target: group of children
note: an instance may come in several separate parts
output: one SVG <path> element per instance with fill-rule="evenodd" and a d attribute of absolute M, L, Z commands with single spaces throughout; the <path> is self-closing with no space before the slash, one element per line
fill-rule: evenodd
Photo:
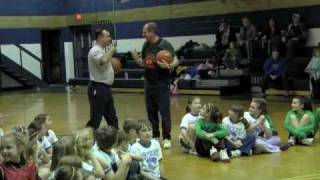
<path fill-rule="evenodd" d="M 281 143 L 279 135 L 273 124 L 271 116 L 267 110 L 267 104 L 265 99 L 259 98 L 252 99 L 249 109 L 246 113 L 242 105 L 233 105 L 228 111 L 228 116 L 222 118 L 222 114 L 217 106 L 210 103 L 202 105 L 199 97 L 194 97 L 188 100 L 187 109 L 187 113 L 182 119 L 180 127 L 180 134 L 179 139 L 181 150 L 191 154 L 196 154 L 203 157 L 208 157 L 215 161 L 229 162 L 231 158 L 242 156 L 248 156 L 253 154 L 266 153 L 278 153 L 286 150 L 291 146 L 298 144 L 307 145 L 311 145 L 318 130 L 320 117 L 320 108 L 313 114 L 310 100 L 304 97 L 297 97 L 293 98 L 291 106 L 292 108 L 287 114 L 285 118 L 284 124 L 289 133 L 288 143 Z"/>
<path fill-rule="evenodd" d="M 98 179 L 119 180 L 137 180 L 152 179 L 150 180 L 162 179 L 161 163 L 162 155 L 160 144 L 157 140 L 152 139 L 152 127 L 149 121 L 145 120 L 126 120 L 123 125 L 123 130 L 118 130 L 111 126 L 99 128 L 95 131 L 90 128 L 85 128 L 78 130 L 72 135 L 68 136 L 64 136 L 58 139 L 55 134 L 50 128 L 52 122 L 49 115 L 45 114 L 40 114 L 34 118 L 28 127 L 18 126 L 12 128 L 10 132 L 5 133 L 1 133 L 0 142 L 0 179 L 9 180 L 34 180 L 38 179 L 59 180 L 94 180 Z M 0 113 L 0 123 L 3 123 L 3 115 Z"/>
<path fill-rule="evenodd" d="M 32 180 L 41 179 L 56 180 L 109 179 L 120 180 L 163 179 L 161 161 L 163 157 L 159 141 L 152 138 L 152 126 L 148 120 L 126 120 L 121 131 L 109 126 L 100 128 L 95 131 L 90 128 L 84 128 L 76 131 L 73 135 L 57 138 L 51 127 L 52 122 L 48 114 L 39 114 L 27 127 L 19 126 L 12 128 L 10 132 L 4 133 L 0 130 L 1 135 L 0 142 L 0 179 L 9 180 Z M 292 101 L 292 108 L 286 115 L 284 124 L 289 133 L 288 143 L 281 143 L 279 135 L 267 110 L 267 102 L 263 99 L 253 99 L 246 113 L 242 105 L 233 105 L 228 111 L 228 116 L 224 117 L 216 105 L 209 103 L 202 105 L 200 97 L 193 97 L 188 100 L 186 109 L 187 113 L 182 119 L 179 138 L 180 146 L 183 152 L 210 158 L 215 161 L 229 162 L 231 158 L 261 153 L 276 153 L 286 150 L 291 146 L 296 144 L 311 145 L 319 126 L 320 108 L 313 115 L 310 101 L 303 97 L 295 97 Z M 0 126 L 3 121 L 3 115 L 0 113 Z"/>

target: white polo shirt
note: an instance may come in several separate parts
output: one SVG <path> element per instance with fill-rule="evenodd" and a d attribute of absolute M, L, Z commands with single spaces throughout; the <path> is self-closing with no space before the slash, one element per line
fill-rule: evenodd
<path fill-rule="evenodd" d="M 104 48 L 97 44 L 95 44 L 90 50 L 88 54 L 88 65 L 89 69 L 90 79 L 92 81 L 103 83 L 111 86 L 113 84 L 114 80 L 114 72 L 111 61 L 106 64 L 103 65 L 101 62 L 101 59 L 106 52 L 106 51 Z"/>

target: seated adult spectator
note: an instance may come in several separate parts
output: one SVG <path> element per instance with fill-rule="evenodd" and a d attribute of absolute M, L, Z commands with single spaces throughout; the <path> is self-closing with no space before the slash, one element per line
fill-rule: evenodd
<path fill-rule="evenodd" d="M 286 40 L 287 54 L 287 58 L 288 60 L 294 57 L 295 56 L 295 52 L 301 51 L 301 48 L 305 47 L 306 39 L 306 29 L 304 25 L 305 24 L 301 22 L 301 15 L 297 13 L 294 13 L 292 16 L 292 23 L 288 25 L 288 28 L 286 34 Z"/>
<path fill-rule="evenodd" d="M 286 91 L 286 96 L 288 96 L 289 95 L 288 82 L 286 74 L 286 66 L 285 62 L 281 57 L 280 59 L 278 50 L 273 50 L 272 52 L 272 56 L 266 60 L 263 67 L 264 71 L 264 75 L 263 80 L 261 86 L 262 92 L 262 96 L 265 97 L 265 92 L 267 88 L 270 81 L 274 81 L 278 86 L 279 84 L 283 86 Z"/>
<path fill-rule="evenodd" d="M 254 42 L 257 37 L 257 34 L 256 27 L 253 25 L 248 17 L 243 17 L 242 20 L 242 25 L 243 25 L 240 29 L 240 39 L 239 43 L 243 50 L 243 57 L 245 57 L 249 59 L 252 59 L 254 50 Z"/>
<path fill-rule="evenodd" d="M 216 37 L 215 48 L 217 52 L 218 53 L 222 52 L 229 47 L 230 42 L 234 42 L 238 39 L 236 39 L 236 34 L 234 30 L 227 21 L 223 20 L 220 23 L 219 27 L 216 33 Z"/>
<path fill-rule="evenodd" d="M 224 65 L 226 68 L 227 69 L 238 69 L 239 65 L 240 65 L 241 57 L 241 53 L 237 46 L 235 42 L 231 42 L 229 46 L 230 46 L 229 49 L 228 49 L 225 51 L 223 59 Z"/>
<path fill-rule="evenodd" d="M 273 48 L 274 49 L 278 49 L 280 52 L 281 44 L 281 31 L 277 23 L 276 19 L 275 19 L 271 17 L 271 18 L 268 19 L 268 21 L 266 25 L 259 36 L 259 40 L 263 39 L 266 45 L 266 47 L 265 45 L 267 51 L 266 51 L 268 55 L 270 55 Z"/>

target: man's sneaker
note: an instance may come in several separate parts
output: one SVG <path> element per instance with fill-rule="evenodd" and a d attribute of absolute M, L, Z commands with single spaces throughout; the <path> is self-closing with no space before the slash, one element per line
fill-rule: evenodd
<path fill-rule="evenodd" d="M 287 144 L 280 145 L 280 147 L 279 147 L 281 151 L 284 151 L 290 148 L 290 144 L 289 143 Z"/>
<path fill-rule="evenodd" d="M 218 161 L 219 159 L 219 154 L 217 150 L 213 145 L 212 148 L 211 147 L 209 154 L 210 152 L 210 156 L 213 161 Z"/>
<path fill-rule="evenodd" d="M 292 146 L 294 146 L 296 144 L 296 140 L 295 137 L 291 136 L 290 136 L 288 140 L 288 143 Z"/>
<path fill-rule="evenodd" d="M 171 141 L 167 139 L 164 139 L 163 144 L 163 148 L 166 149 L 170 149 L 171 147 Z"/>
<path fill-rule="evenodd" d="M 223 162 L 230 162 L 230 159 L 228 155 L 226 150 L 220 150 L 219 153 L 220 160 Z"/>
<path fill-rule="evenodd" d="M 301 144 L 306 145 L 312 145 L 313 144 L 313 140 L 315 139 L 312 138 L 305 138 L 301 140 Z"/>
<path fill-rule="evenodd" d="M 231 158 L 233 158 L 240 157 L 242 153 L 241 152 L 240 150 L 233 150 L 235 151 L 231 151 Z"/>

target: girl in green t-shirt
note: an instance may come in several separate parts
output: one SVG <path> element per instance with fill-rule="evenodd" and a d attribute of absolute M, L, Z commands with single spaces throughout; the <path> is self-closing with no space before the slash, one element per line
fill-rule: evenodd
<path fill-rule="evenodd" d="M 313 142 L 314 119 L 314 116 L 312 112 L 312 106 L 310 100 L 304 97 L 294 97 L 291 104 L 292 109 L 288 112 L 285 118 L 285 127 L 289 132 L 289 138 L 288 142 L 292 145 L 299 144 L 307 145 L 311 145 Z"/>
<path fill-rule="evenodd" d="M 221 122 L 222 118 L 222 114 L 217 107 L 212 104 L 208 103 L 203 106 L 200 111 L 200 118 L 196 121 L 195 126 L 196 139 L 195 146 L 197 152 L 199 156 L 209 157 L 215 161 L 220 160 L 225 162 L 229 162 L 230 160 L 226 150 L 225 143 L 225 138 L 228 134 L 227 129 L 223 126 Z"/>

